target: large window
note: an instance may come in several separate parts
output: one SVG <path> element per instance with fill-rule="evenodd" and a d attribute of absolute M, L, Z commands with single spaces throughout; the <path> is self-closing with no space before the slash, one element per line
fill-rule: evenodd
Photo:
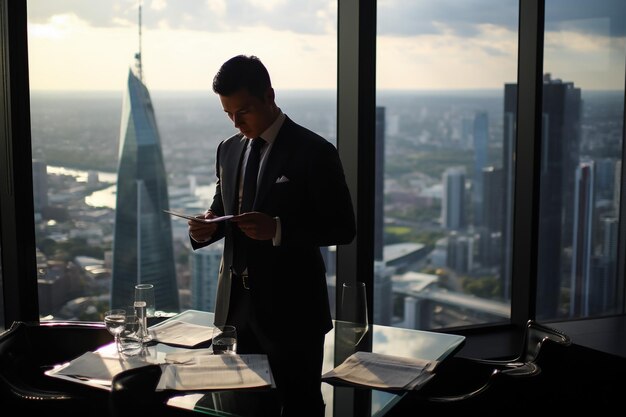
<path fill-rule="evenodd" d="M 157 309 L 172 312 L 188 308 L 213 311 L 221 247 L 217 244 L 194 252 L 190 249 L 186 221 L 165 216 L 166 224 L 142 220 L 146 211 L 167 205 L 171 208 L 200 213 L 211 203 L 215 177 L 215 153 L 218 142 L 236 132 L 211 89 L 212 77 L 225 60 L 240 53 L 257 55 L 270 70 L 278 104 L 289 117 L 336 143 L 336 111 L 337 1 L 250 2 L 243 11 L 229 2 L 174 2 L 144 1 L 140 13 L 137 0 L 118 2 L 91 1 L 33 0 L 28 1 L 28 39 L 34 195 L 39 305 L 41 318 L 95 320 L 112 303 L 125 306 L 134 282 L 145 281 L 156 283 Z M 333 248 L 325 248 L 329 267 L 328 279 L 331 289 L 335 287 Z M 136 114 L 153 111 L 155 123 L 139 121 Z M 142 136 L 141 130 L 150 130 L 151 134 Z"/>
<path fill-rule="evenodd" d="M 428 0 L 379 2 L 377 11 L 376 158 L 374 317 L 376 323 L 420 329 L 428 329 L 506 321 L 510 318 L 512 214 L 513 206 L 515 127 L 510 86 L 517 78 L 518 0 L 497 0 L 451 3 Z"/>
<path fill-rule="evenodd" d="M 254 2 L 254 14 L 231 9 L 227 2 L 211 2 L 180 12 L 178 2 L 144 2 L 142 39 L 143 79 L 152 97 L 167 176 L 170 202 L 202 205 L 211 188 L 210 171 L 216 141 L 232 131 L 210 90 L 210 79 L 222 60 L 236 53 L 256 53 L 269 65 L 282 109 L 334 141 L 336 125 L 349 184 L 355 196 L 359 229 L 355 245 L 338 248 L 339 278 L 366 280 L 373 292 L 375 322 L 411 327 L 436 328 L 465 324 L 509 323 L 519 325 L 529 318 L 580 323 L 579 318 L 624 314 L 626 207 L 620 204 L 623 186 L 625 7 L 620 0 L 585 1 L 547 0 L 532 0 L 443 2 L 431 1 L 380 1 L 371 19 L 358 12 L 374 7 L 374 1 L 307 3 Z M 99 306 L 72 307 L 84 294 L 93 303 L 104 299 L 110 272 L 114 210 L 104 202 L 114 197 L 125 84 L 139 45 L 137 2 L 71 2 L 72 8 L 51 0 L 28 0 L 28 42 L 24 42 L 23 3 L 1 0 L 5 90 L 3 143 L 2 198 L 2 274 L 6 321 L 64 314 L 89 318 Z M 185 225 L 171 223 L 180 308 L 191 304 L 193 276 L 191 262 L 210 269 L 210 254 L 195 260 L 176 238 Z M 31 241 L 31 210 L 40 206 L 40 187 L 47 187 L 48 204 L 35 215 L 36 245 Z M 32 161 L 34 183 L 26 198 L 15 182 L 29 176 Z M 296 106 L 296 89 L 316 88 L 303 107 Z M 375 239 L 369 240 L 369 204 L 376 200 Z M 376 106 L 378 152 L 369 152 Z M 35 312 L 36 286 L 29 284 L 39 278 L 40 311 Z M 22 107 L 30 87 L 32 107 Z M 45 182 L 35 177 L 45 164 Z M 32 157 L 21 146 L 32 142 Z M 375 169 L 376 186 L 366 177 Z M 371 92 L 377 73 L 375 104 Z M 28 68 L 22 58 L 28 44 Z M 320 111 L 306 107 L 315 100 Z M 174 23 L 177 16 L 184 17 L 185 24 Z M 335 274 L 329 261 L 329 280 Z M 374 187 L 377 198 L 367 198 Z"/>

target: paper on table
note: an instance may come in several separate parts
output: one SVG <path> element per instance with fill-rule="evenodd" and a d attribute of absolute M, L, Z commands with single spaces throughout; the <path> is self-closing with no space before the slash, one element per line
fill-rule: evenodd
<path fill-rule="evenodd" d="M 201 393 L 196 393 L 194 394 L 190 394 L 172 397 L 167 400 L 167 405 L 176 407 L 188 410 L 194 410 L 195 406 L 199 400 L 203 398 L 205 394 Z"/>
<path fill-rule="evenodd" d="M 258 354 L 240 355 L 232 355 L 228 354 L 214 355 L 201 354 L 196 356 L 194 360 L 184 364 L 169 364 L 165 366 L 156 389 L 158 391 L 167 389 L 178 390 L 190 390 L 231 389 L 261 387 L 275 387 L 267 356 Z"/>
<path fill-rule="evenodd" d="M 344 383 L 353 384 L 375 388 L 394 390 L 415 390 L 420 388 L 434 376 L 433 371 L 439 362 L 419 359 L 399 357 L 368 352 L 356 352 L 349 357 L 341 364 L 322 376 L 323 381 L 331 383 Z"/>
<path fill-rule="evenodd" d="M 150 327 L 150 332 L 155 340 L 162 343 L 190 347 L 192 347 L 211 339 L 213 327 L 197 325 L 181 321 L 174 320 Z"/>
<path fill-rule="evenodd" d="M 192 215 L 188 215 L 183 213 L 164 209 L 163 211 L 174 216 L 180 217 L 186 219 L 196 221 L 202 223 L 212 223 L 224 221 L 234 217 L 233 215 L 228 215 L 207 219 L 197 217 Z"/>
<path fill-rule="evenodd" d="M 79 380 L 76 382 L 91 382 L 99 385 L 110 386 L 113 378 L 117 374 L 123 371 L 149 365 L 152 363 L 140 357 L 122 358 L 102 355 L 96 352 L 86 352 L 86 353 L 67 363 L 46 372 L 47 375 L 64 379 Z"/>

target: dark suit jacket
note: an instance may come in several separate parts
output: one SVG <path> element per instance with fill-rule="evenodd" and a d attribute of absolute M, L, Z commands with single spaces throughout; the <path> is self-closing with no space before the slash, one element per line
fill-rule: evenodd
<path fill-rule="evenodd" d="M 281 222 L 281 246 L 273 246 L 272 240 L 251 242 L 247 254 L 250 292 L 256 321 L 267 336 L 271 335 L 278 322 L 295 324 L 311 331 L 316 329 L 325 334 L 332 326 L 323 259 L 319 247 L 351 243 L 356 233 L 355 214 L 338 153 L 334 145 L 315 133 L 295 123 L 287 117 L 277 136 L 261 173 L 254 210 L 279 218 Z M 216 163 L 217 187 L 211 209 L 217 216 L 235 214 L 238 191 L 238 177 L 247 139 L 239 134 L 225 140 L 218 146 Z M 224 237 L 224 251 L 220 268 L 215 318 L 216 324 L 225 322 L 228 313 L 231 284 L 230 267 L 232 263 L 234 225 L 224 221 L 210 241 L 201 244 L 191 240 L 194 249 L 210 244 Z"/>

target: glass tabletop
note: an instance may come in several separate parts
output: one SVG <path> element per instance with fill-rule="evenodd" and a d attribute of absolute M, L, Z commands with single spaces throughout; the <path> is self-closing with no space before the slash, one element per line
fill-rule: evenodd
<path fill-rule="evenodd" d="M 333 321 L 334 327 L 326 336 L 323 369 L 323 373 L 331 370 L 357 350 L 369 350 L 362 347 L 371 345 L 371 352 L 413 358 L 442 361 L 460 349 L 465 340 L 464 336 L 426 331 L 407 329 L 378 325 L 371 326 L 366 338 L 359 345 L 355 346 L 345 342 L 345 338 L 341 337 L 343 331 L 350 326 L 347 322 Z M 326 406 L 325 417 L 358 415 L 383 416 L 403 395 L 384 391 L 345 387 L 335 387 L 323 381 L 322 392 Z M 272 403 L 273 390 L 261 391 L 247 391 L 223 391 L 191 394 L 175 396 L 168 403 L 173 406 L 192 410 L 200 414 L 220 416 L 244 416 L 247 412 L 237 410 L 243 404 L 253 404 L 257 402 L 267 405 Z M 194 310 L 187 310 L 153 327 L 175 320 L 198 325 L 213 326 L 213 313 Z M 354 411 L 356 407 L 360 408 L 358 414 Z"/>

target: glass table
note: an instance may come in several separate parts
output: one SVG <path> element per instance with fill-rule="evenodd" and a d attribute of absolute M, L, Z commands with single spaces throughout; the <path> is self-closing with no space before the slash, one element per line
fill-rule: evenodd
<path fill-rule="evenodd" d="M 464 336 L 418 330 L 405 329 L 378 325 L 372 325 L 364 340 L 357 346 L 351 345 L 342 336 L 344 330 L 350 327 L 348 323 L 334 320 L 334 328 L 326 335 L 323 373 L 331 370 L 356 351 L 363 350 L 378 353 L 413 358 L 442 361 L 456 353 L 466 341 Z M 358 416 L 383 416 L 401 398 L 402 394 L 369 389 L 333 386 L 323 381 L 322 392 L 326 406 L 326 417 L 339 416 L 343 417 Z M 231 416 L 246 415 L 238 412 L 237 407 L 249 400 L 256 399 L 260 396 L 270 397 L 272 393 L 249 392 L 250 391 L 218 391 L 176 395 L 169 399 L 168 405 L 192 410 L 200 414 L 219 416 L 229 415 Z M 192 310 L 188 310 L 180 314 L 154 326 L 153 328 L 174 320 L 195 324 L 209 326 L 213 324 L 213 313 Z"/>

